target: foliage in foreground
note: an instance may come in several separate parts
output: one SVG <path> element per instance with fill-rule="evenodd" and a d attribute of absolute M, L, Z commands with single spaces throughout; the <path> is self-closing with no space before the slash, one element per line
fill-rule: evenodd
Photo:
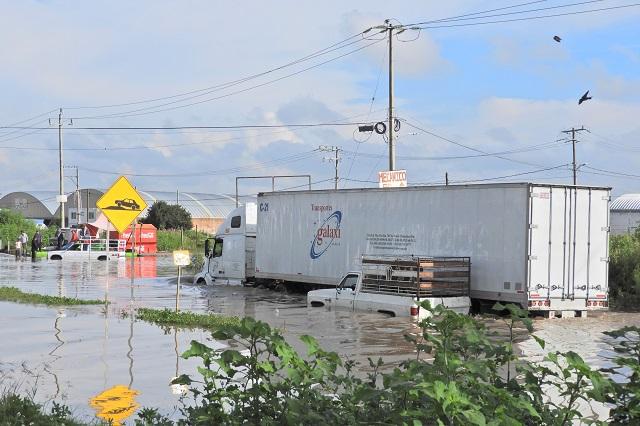
<path fill-rule="evenodd" d="M 44 295 L 33 293 L 27 293 L 15 287 L 0 287 L 0 300 L 13 302 L 33 304 L 42 304 L 50 306 L 92 305 L 101 305 L 105 304 L 105 300 L 89 300 L 65 297 Z"/>
<path fill-rule="evenodd" d="M 369 372 L 366 376 L 356 375 L 354 362 L 341 360 L 336 353 L 324 351 L 311 336 L 300 337 L 307 347 L 306 357 L 297 353 L 278 331 L 259 321 L 244 317 L 239 324 L 224 327 L 212 334 L 215 339 L 234 340 L 245 350 L 232 349 L 216 350 L 194 340 L 182 357 L 202 359 L 199 381 L 184 375 L 173 382 L 189 386 L 193 403 L 182 407 L 183 419 L 176 424 L 340 424 L 529 425 L 568 425 L 577 422 L 603 424 L 586 418 L 579 408 L 579 401 L 598 401 L 612 404 L 611 421 L 618 424 L 635 424 L 639 422 L 640 345 L 637 327 L 629 327 L 609 334 L 611 343 L 620 356 L 614 360 L 616 368 L 600 371 L 593 370 L 574 352 L 550 353 L 541 364 L 517 362 L 513 349 L 513 332 L 507 341 L 496 342 L 481 322 L 438 307 L 431 310 L 435 316 L 421 321 L 419 335 L 407 337 L 415 344 L 416 356 L 388 372 L 381 372 L 382 361 L 369 360 Z M 495 308 L 508 310 L 510 316 L 504 320 L 511 331 L 519 323 L 531 330 L 531 322 L 524 311 L 511 305 L 503 306 L 499 304 Z M 148 410 L 139 414 L 138 424 L 174 424 L 155 410 Z M 615 383 L 608 376 L 613 372 L 627 376 L 629 382 Z M 551 400 L 547 395 L 559 395 Z"/>
<path fill-rule="evenodd" d="M 228 327 L 237 326 L 240 322 L 240 318 L 233 316 L 226 316 L 215 314 L 202 314 L 184 311 L 178 312 L 168 309 L 141 308 L 137 310 L 136 318 L 148 322 L 163 326 L 176 326 L 190 328 L 217 329 L 223 327 Z"/>
<path fill-rule="evenodd" d="M 82 425 L 71 418 L 71 413 L 68 407 L 53 402 L 49 413 L 46 412 L 43 406 L 34 402 L 30 398 L 23 397 L 10 393 L 5 393 L 0 398 L 0 426 L 19 425 L 50 426 L 69 426 Z"/>

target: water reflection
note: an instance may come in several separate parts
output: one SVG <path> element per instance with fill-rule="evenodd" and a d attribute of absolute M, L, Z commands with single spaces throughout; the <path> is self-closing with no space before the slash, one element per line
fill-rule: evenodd
<path fill-rule="evenodd" d="M 135 398 L 140 392 L 123 385 L 117 385 L 102 392 L 89 400 L 89 404 L 96 412 L 96 416 L 101 419 L 106 421 L 115 426 L 120 426 L 122 422 L 131 416 L 139 408 L 139 404 L 136 402 Z"/>

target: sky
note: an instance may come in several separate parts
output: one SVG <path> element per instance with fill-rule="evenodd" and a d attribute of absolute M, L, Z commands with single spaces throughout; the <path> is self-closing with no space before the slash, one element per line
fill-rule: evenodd
<path fill-rule="evenodd" d="M 451 1 L 445 2 L 373 1 L 273 2 L 165 1 L 2 1 L 0 57 L 0 193 L 58 189 L 58 114 L 61 107 L 65 166 L 78 166 L 81 187 L 106 189 L 121 174 L 126 174 L 135 186 L 147 190 L 233 194 L 236 176 L 311 175 L 314 188 L 333 188 L 334 154 L 317 150 L 321 145 L 339 147 L 339 188 L 377 186 L 377 171 L 388 169 L 388 144 L 380 134 L 358 132 L 358 124 L 386 121 L 388 101 L 388 39 L 376 29 L 361 34 L 368 28 L 383 24 L 385 20 L 411 28 L 393 37 L 394 115 L 401 125 L 396 134 L 396 169 L 406 169 L 409 184 L 442 184 L 447 172 L 450 183 L 518 181 L 572 183 L 572 148 L 563 130 L 585 126 L 576 145 L 579 184 L 613 187 L 612 195 L 640 191 L 640 7 L 626 7 L 590 13 L 574 13 L 633 4 L 631 0 L 575 1 Z M 271 189 L 271 180 L 240 181 L 240 195 Z M 301 188 L 305 178 L 278 178 L 275 189 Z M 578 106 L 578 100 L 588 89 L 592 99 Z M 65 191 L 75 189 L 75 181 L 65 177 Z M 530 18 L 550 14 L 568 15 L 541 19 Z M 519 21 L 469 25 L 511 19 Z M 176 130 L 157 128 L 190 127 Z"/>

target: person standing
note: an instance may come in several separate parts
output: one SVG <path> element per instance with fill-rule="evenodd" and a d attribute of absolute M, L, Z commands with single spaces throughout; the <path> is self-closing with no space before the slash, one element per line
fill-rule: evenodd
<path fill-rule="evenodd" d="M 37 230 L 33 237 L 32 241 L 31 242 L 31 250 L 32 260 L 36 260 L 36 253 L 41 250 L 42 246 L 42 237 L 39 230 Z"/>
<path fill-rule="evenodd" d="M 22 256 L 25 256 L 27 252 L 27 244 L 29 240 L 29 238 L 25 231 L 21 231 L 20 238 L 22 250 L 21 253 Z"/>
<path fill-rule="evenodd" d="M 61 230 L 62 229 L 58 229 L 55 236 L 56 238 L 57 249 L 60 250 L 61 250 L 64 244 L 64 236 Z"/>
<path fill-rule="evenodd" d="M 21 237 L 20 235 L 16 238 L 15 245 L 15 252 L 16 260 L 20 260 L 21 259 L 22 249 Z"/>

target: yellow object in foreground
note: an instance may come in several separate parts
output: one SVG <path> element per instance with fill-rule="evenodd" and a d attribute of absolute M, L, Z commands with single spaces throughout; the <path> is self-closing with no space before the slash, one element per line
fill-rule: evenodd
<path fill-rule="evenodd" d="M 135 397 L 140 393 L 123 385 L 117 385 L 106 390 L 90 399 L 89 404 L 96 412 L 97 417 L 108 422 L 111 421 L 114 426 L 120 426 L 122 421 L 129 417 L 139 408 L 139 404 L 135 401 Z"/>

